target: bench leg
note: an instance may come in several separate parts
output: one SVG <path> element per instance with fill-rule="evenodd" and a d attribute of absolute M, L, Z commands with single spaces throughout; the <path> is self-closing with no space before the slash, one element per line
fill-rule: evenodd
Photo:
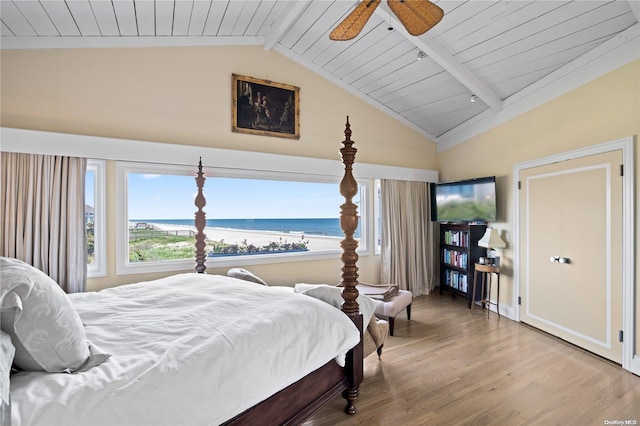
<path fill-rule="evenodd" d="M 388 317 L 389 327 L 389 334 L 390 336 L 394 336 L 395 317 Z M 406 307 L 407 315 L 407 319 L 410 320 L 411 318 L 411 304 L 410 304 Z"/>

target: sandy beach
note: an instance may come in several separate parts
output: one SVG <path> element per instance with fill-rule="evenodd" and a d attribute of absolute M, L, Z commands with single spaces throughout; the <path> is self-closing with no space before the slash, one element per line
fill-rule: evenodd
<path fill-rule="evenodd" d="M 243 230 L 212 227 L 207 227 L 204 231 L 208 239 L 218 241 L 223 241 L 229 244 L 242 244 L 246 240 L 248 244 L 252 244 L 256 246 L 261 246 L 266 245 L 272 242 L 287 242 L 292 243 L 302 241 L 308 241 L 307 248 L 312 251 L 340 250 L 340 243 L 343 237 L 332 237 L 326 236 L 308 235 L 297 232 L 286 233 L 270 231 Z M 196 230 L 195 226 L 164 224 L 149 222 L 146 224 L 157 229 L 165 231 L 191 231 L 195 234 Z"/>

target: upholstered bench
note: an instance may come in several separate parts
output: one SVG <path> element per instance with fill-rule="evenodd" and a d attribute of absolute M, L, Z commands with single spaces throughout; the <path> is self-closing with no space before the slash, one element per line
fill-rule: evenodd
<path fill-rule="evenodd" d="M 405 309 L 407 312 L 407 319 L 410 320 L 411 312 L 412 295 L 411 291 L 398 289 L 396 294 L 388 298 L 384 299 L 376 297 L 376 293 L 380 293 L 381 289 L 385 287 L 384 285 L 374 285 L 362 283 L 357 286 L 360 292 L 373 298 L 376 302 L 375 314 L 377 317 L 387 319 L 389 323 L 389 335 L 393 337 L 394 333 L 395 317 Z"/>

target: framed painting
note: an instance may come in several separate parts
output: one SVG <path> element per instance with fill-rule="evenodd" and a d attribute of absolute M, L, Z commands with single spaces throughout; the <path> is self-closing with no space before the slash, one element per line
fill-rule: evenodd
<path fill-rule="evenodd" d="M 260 79 L 232 74 L 232 131 L 235 132 L 298 139 L 300 138 L 299 121 L 299 87 Z"/>

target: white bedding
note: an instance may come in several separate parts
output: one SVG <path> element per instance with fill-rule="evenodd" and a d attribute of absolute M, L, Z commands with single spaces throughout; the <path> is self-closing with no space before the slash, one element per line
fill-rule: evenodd
<path fill-rule="evenodd" d="M 228 277 L 192 273 L 178 275 L 155 281 L 112 288 L 100 292 L 69 295 L 84 324 L 88 342 L 112 357 L 102 364 L 80 374 L 25 372 L 11 376 L 12 425 L 110 425 L 215 425 L 231 418 L 335 358 L 343 362 L 345 353 L 359 341 L 359 333 L 349 318 L 339 310 L 311 297 L 258 285 Z"/>

